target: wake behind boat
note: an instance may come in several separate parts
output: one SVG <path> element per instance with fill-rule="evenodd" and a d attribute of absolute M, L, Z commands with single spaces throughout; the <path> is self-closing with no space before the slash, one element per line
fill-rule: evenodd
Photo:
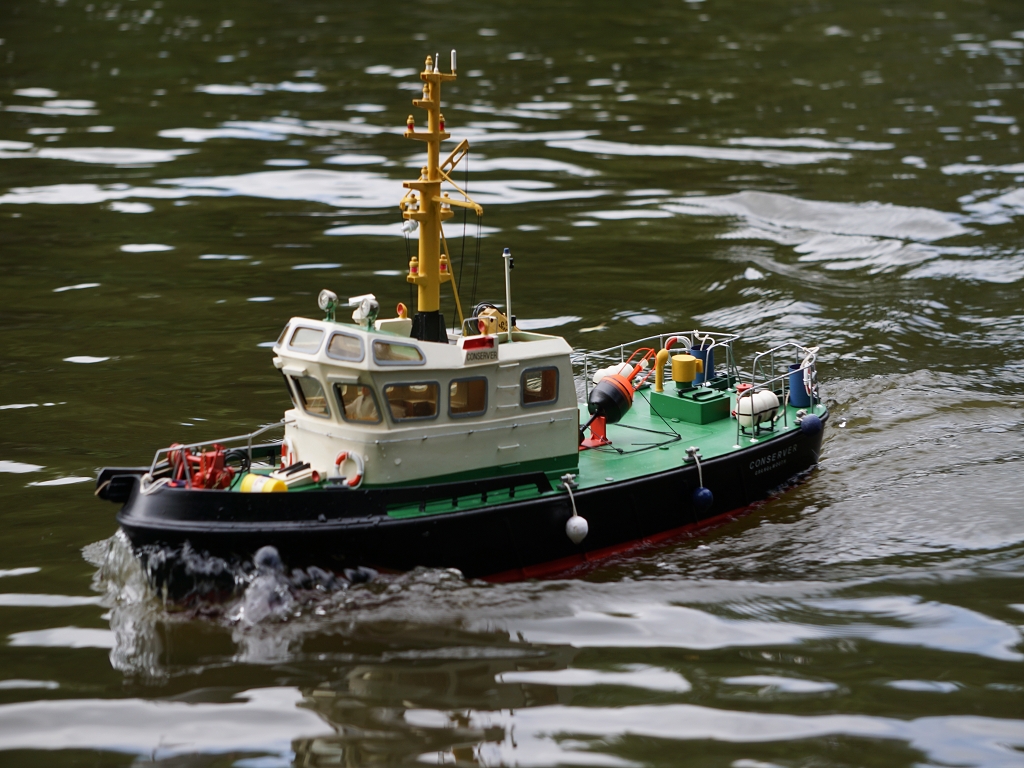
<path fill-rule="evenodd" d="M 104 468 L 97 478 L 97 495 L 122 505 L 117 521 L 138 552 L 185 548 L 227 559 L 250 559 L 262 546 L 275 546 L 287 567 L 339 570 L 361 566 L 400 571 L 422 566 L 456 568 L 468 577 L 509 580 L 553 574 L 627 549 L 707 527 L 737 514 L 817 464 L 827 415 L 817 387 L 816 349 L 791 341 L 754 355 L 743 369 L 735 359 L 736 334 L 692 330 L 660 334 L 597 352 L 578 353 L 561 337 L 518 330 L 512 308 L 510 250 L 505 248 L 505 305 L 479 305 L 464 317 L 442 227 L 457 207 L 483 212 L 450 178 L 451 172 L 470 150 L 464 140 L 442 161 L 439 144 L 448 137 L 441 108 L 441 84 L 457 77 L 454 50 L 449 74 L 428 56 L 421 77 L 424 95 L 412 103 L 427 112 L 425 130 L 408 119 L 405 137 L 426 143 L 427 161 L 418 180 L 407 182 L 400 206 L 408 230 L 418 229 L 418 253 L 410 259 L 407 280 L 419 289 L 414 316 L 399 304 L 394 318 L 379 318 L 379 304 L 371 293 L 342 302 L 328 289 L 319 294 L 320 318 L 290 318 L 274 347 L 273 365 L 282 372 L 293 406 L 281 421 L 248 435 L 159 449 L 148 467 Z M 450 339 L 440 304 L 444 284 L 451 286 L 462 331 Z M 354 307 L 351 324 L 337 319 L 343 304 Z"/>

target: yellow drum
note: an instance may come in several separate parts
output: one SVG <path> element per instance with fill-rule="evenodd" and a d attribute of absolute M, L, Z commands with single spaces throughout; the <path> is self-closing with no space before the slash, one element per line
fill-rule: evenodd
<path fill-rule="evenodd" d="M 698 373 L 703 373 L 703 361 L 690 354 L 678 354 L 671 357 L 672 380 L 677 383 L 690 383 L 695 379 Z"/>
<path fill-rule="evenodd" d="M 240 486 L 240 491 L 246 493 L 258 493 L 279 492 L 288 491 L 288 486 L 281 480 L 257 474 L 250 473 L 243 477 Z"/>

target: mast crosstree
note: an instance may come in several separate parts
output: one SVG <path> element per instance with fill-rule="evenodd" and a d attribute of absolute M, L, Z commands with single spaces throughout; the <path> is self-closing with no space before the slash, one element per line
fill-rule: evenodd
<path fill-rule="evenodd" d="M 426 142 L 427 164 L 421 168 L 420 179 L 402 183 L 408 191 L 401 200 L 400 207 L 404 219 L 416 222 L 419 226 L 418 251 L 410 260 L 407 281 L 418 287 L 417 311 L 413 321 L 412 336 L 425 341 L 448 342 L 446 326 L 440 311 L 440 285 L 452 280 L 450 260 L 443 234 L 442 223 L 453 216 L 452 206 L 472 209 L 480 217 L 484 211 L 448 175 L 469 150 L 469 143 L 463 139 L 444 161 L 440 162 L 440 143 L 450 137 L 441 110 L 441 83 L 456 80 L 456 53 L 452 50 L 450 74 L 440 72 L 438 62 L 428 55 L 420 77 L 424 84 L 422 98 L 412 100 L 413 105 L 427 112 L 427 130 L 416 130 L 413 114 L 408 117 L 405 138 Z M 460 193 L 463 199 L 452 199 L 447 192 L 442 193 L 441 186 L 445 180 Z"/>

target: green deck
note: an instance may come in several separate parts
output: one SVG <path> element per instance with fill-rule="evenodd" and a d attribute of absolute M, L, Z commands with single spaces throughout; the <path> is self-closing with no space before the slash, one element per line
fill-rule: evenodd
<path fill-rule="evenodd" d="M 737 421 L 730 417 L 702 425 L 670 418 L 664 420 L 650 407 L 650 389 L 642 389 L 636 393 L 633 405 L 620 423 L 607 426 L 607 434 L 614 446 L 627 452 L 620 454 L 609 449 L 589 449 L 580 452 L 578 482 L 582 488 L 595 487 L 680 467 L 686 457 L 685 449 L 691 446 L 699 447 L 702 460 L 707 460 L 772 440 L 797 429 L 797 408 L 786 405 L 785 422 L 781 413 L 773 431 L 764 431 L 757 436 L 737 434 Z M 635 431 L 631 426 L 665 433 L 676 432 L 682 438 L 660 448 L 634 453 L 629 453 L 647 444 L 669 440 L 671 436 Z M 805 411 L 821 415 L 825 410 L 824 406 L 818 405 Z M 735 391 L 729 391 L 730 411 L 735 409 Z M 585 405 L 581 404 L 581 420 L 589 418 Z"/>
<path fill-rule="evenodd" d="M 621 422 L 607 426 L 607 435 L 613 446 L 582 450 L 578 457 L 578 469 L 568 470 L 564 467 L 572 458 L 503 467 L 508 475 L 541 471 L 547 474 L 553 486 L 558 487 L 561 475 L 572 470 L 580 489 L 595 488 L 677 468 L 687 460 L 686 449 L 691 446 L 699 447 L 702 460 L 708 460 L 773 440 L 797 429 L 797 408 L 787 405 L 772 431 L 762 431 L 758 436 L 738 434 L 736 419 L 726 418 L 703 424 L 690 423 L 679 418 L 663 417 L 658 412 L 672 411 L 671 407 L 651 407 L 651 388 L 644 388 L 635 393 L 633 405 Z M 526 500 L 563 491 L 555 490 L 544 494 L 531 485 L 517 486 L 513 497 L 507 489 L 489 492 L 485 498 L 478 494 L 388 508 L 388 516 L 397 519 L 442 514 L 501 504 L 513 500 Z M 493 474 L 480 471 L 432 479 L 437 482 L 479 479 Z M 292 493 L 319 489 L 322 485 L 310 484 L 293 488 Z M 729 411 L 735 409 L 736 394 L 734 390 L 726 390 L 729 400 Z M 580 423 L 585 423 L 589 417 L 585 403 L 580 405 Z M 825 411 L 824 406 L 818 405 L 804 410 L 820 415 Z M 266 467 L 252 470 L 261 474 L 269 474 L 273 469 Z M 240 475 L 231 487 L 237 491 Z M 666 393 L 673 395 L 675 389 L 667 386 Z"/>
<path fill-rule="evenodd" d="M 633 405 L 620 423 L 607 426 L 607 434 L 614 446 L 580 451 L 576 481 L 581 489 L 595 488 L 677 468 L 687 459 L 686 448 L 697 445 L 703 461 L 776 439 L 797 429 L 797 408 L 786 405 L 785 422 L 781 415 L 773 431 L 764 431 L 758 436 L 740 434 L 737 442 L 737 421 L 731 417 L 701 425 L 670 418 L 664 420 L 651 408 L 649 388 L 636 393 Z M 489 506 L 510 500 L 507 491 L 488 493 L 486 501 L 478 495 L 462 497 L 453 505 L 452 500 L 436 500 L 423 505 L 411 504 L 389 510 L 388 515 L 393 518 L 406 518 L 447 513 Z M 522 486 L 515 491 L 515 501 L 543 496 L 534 487 Z M 804 410 L 820 415 L 825 411 L 824 406 L 818 405 Z M 581 424 L 589 418 L 585 404 L 580 404 Z M 730 411 L 735 408 L 735 391 L 729 391 Z M 548 473 L 553 485 L 557 487 L 559 474 Z M 659 447 L 640 451 L 652 443 L 667 443 Z M 672 431 L 681 438 L 672 442 Z M 638 430 L 654 430 L 663 435 Z M 563 493 L 557 489 L 549 493 Z M 614 448 L 624 451 L 621 455 Z"/>

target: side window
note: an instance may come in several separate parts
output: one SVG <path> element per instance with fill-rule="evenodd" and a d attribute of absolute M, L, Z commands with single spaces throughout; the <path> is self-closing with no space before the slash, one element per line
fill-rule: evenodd
<path fill-rule="evenodd" d="M 342 416 L 346 422 L 379 423 L 381 419 L 373 389 L 368 386 L 356 384 L 335 384 L 335 390 L 338 398 L 342 405 Z"/>
<path fill-rule="evenodd" d="M 298 408 L 302 405 L 295 395 L 295 388 L 289 376 L 285 375 L 283 372 L 279 371 L 287 389 L 289 397 L 295 407 Z"/>
<path fill-rule="evenodd" d="M 424 355 L 418 347 L 410 344 L 394 343 L 375 339 L 373 343 L 373 358 L 376 363 L 382 365 L 416 365 L 425 363 Z"/>
<path fill-rule="evenodd" d="M 306 412 L 316 416 L 329 417 L 330 412 L 325 393 L 319 381 L 309 377 L 291 377 L 297 395 L 301 401 L 301 405 Z"/>
<path fill-rule="evenodd" d="M 324 330 L 305 327 L 297 327 L 292 334 L 288 345 L 291 350 L 308 354 L 314 354 L 319 350 L 324 334 Z"/>
<path fill-rule="evenodd" d="M 362 339 L 353 335 L 342 333 L 336 333 L 332 335 L 328 345 L 327 352 L 328 356 L 337 359 L 357 362 L 362 360 L 364 356 L 363 345 Z"/>
<path fill-rule="evenodd" d="M 409 384 L 391 384 L 384 387 L 384 395 L 388 403 L 392 418 L 397 421 L 435 418 L 438 412 L 439 386 L 435 381 Z"/>
<path fill-rule="evenodd" d="M 474 378 L 455 380 L 451 382 L 449 390 L 449 415 L 456 418 L 483 415 L 487 409 L 487 395 L 488 387 L 486 378 L 478 377 Z"/>
<path fill-rule="evenodd" d="M 556 402 L 558 395 L 558 368 L 552 367 L 530 369 L 524 371 L 521 378 L 521 394 L 523 406 L 532 406 Z"/>

